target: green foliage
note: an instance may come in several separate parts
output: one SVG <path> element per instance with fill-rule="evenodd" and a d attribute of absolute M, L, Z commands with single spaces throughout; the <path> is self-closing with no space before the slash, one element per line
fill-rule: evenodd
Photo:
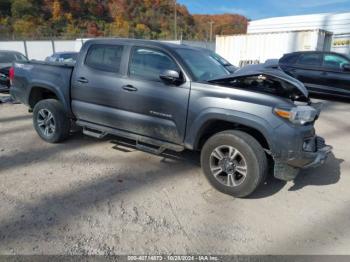
<path fill-rule="evenodd" d="M 15 34 L 20 35 L 23 37 L 29 38 L 34 37 L 37 35 L 35 29 L 35 23 L 29 20 L 23 19 L 17 19 L 13 25 L 13 29 Z"/>
<path fill-rule="evenodd" d="M 4 17 L 6 18 L 0 18 L 0 35 L 6 37 L 4 38 L 8 38 L 10 37 L 11 29 L 12 29 L 11 26 L 9 17 Z"/>
<path fill-rule="evenodd" d="M 27 17 L 35 15 L 35 9 L 31 1 L 29 0 L 13 0 L 11 8 L 12 17 L 15 18 L 21 19 L 23 17 Z"/>
<path fill-rule="evenodd" d="M 210 39 L 210 22 L 213 22 L 213 35 L 226 35 L 241 34 L 246 33 L 247 29 L 248 21 L 246 17 L 240 15 L 225 14 L 221 15 L 193 15 L 197 26 L 197 39 Z"/>
<path fill-rule="evenodd" d="M 69 38 L 105 36 L 110 37 L 130 37 L 150 39 L 174 39 L 174 0 L 0 0 L 0 38 L 45 38 L 50 37 Z M 213 34 L 220 34 L 245 33 L 247 24 L 247 18 L 238 15 L 194 16 L 190 14 L 185 6 L 177 4 L 176 8 L 177 12 L 177 25 L 178 37 L 182 36 L 185 39 L 208 40 L 209 21 L 215 21 Z"/>

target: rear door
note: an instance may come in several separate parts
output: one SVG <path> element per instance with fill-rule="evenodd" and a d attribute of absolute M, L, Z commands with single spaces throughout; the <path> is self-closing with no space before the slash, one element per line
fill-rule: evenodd
<path fill-rule="evenodd" d="M 111 45 L 107 44 L 92 44 L 88 49 L 84 61 L 79 61 L 74 71 L 72 78 L 71 99 L 72 97 L 72 110 L 75 116 L 80 120 L 115 128 L 122 129 L 128 129 L 124 123 L 126 116 L 121 113 L 120 108 L 121 101 L 124 99 L 122 86 L 123 87 L 127 61 L 126 46 L 115 44 Z"/>
<path fill-rule="evenodd" d="M 322 53 L 315 53 L 311 52 L 309 53 L 305 53 L 301 54 L 294 65 L 290 70 L 291 75 L 299 80 L 304 83 L 307 88 L 315 91 L 322 88 L 319 81 L 322 71 Z"/>
<path fill-rule="evenodd" d="M 350 64 L 350 60 L 340 55 L 334 54 L 325 54 L 323 57 L 323 63 L 322 67 L 323 71 L 322 71 L 320 79 L 320 83 L 327 92 L 340 95 L 350 95 L 350 72 L 343 69 L 343 65 Z"/>

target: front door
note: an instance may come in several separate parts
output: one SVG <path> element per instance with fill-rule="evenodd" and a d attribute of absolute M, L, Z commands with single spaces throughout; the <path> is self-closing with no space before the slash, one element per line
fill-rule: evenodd
<path fill-rule="evenodd" d="M 190 90 L 190 82 L 186 82 L 183 74 L 179 66 L 170 54 L 163 50 L 147 47 L 140 46 L 131 48 L 128 73 L 128 77 L 123 80 L 123 85 L 121 97 L 123 98 L 119 105 L 128 117 L 126 129 L 131 132 L 145 136 L 177 144 L 182 144 L 184 139 Z M 183 84 L 176 85 L 163 82 L 160 78 L 160 73 L 165 70 L 174 70 L 178 72 L 182 75 L 184 80 Z"/>

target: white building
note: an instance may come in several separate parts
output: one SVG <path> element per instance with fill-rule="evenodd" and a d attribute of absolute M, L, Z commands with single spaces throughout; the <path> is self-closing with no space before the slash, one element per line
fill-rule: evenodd
<path fill-rule="evenodd" d="M 226 36 L 216 36 L 216 52 L 236 66 L 240 67 L 249 64 L 263 63 L 269 59 L 280 59 L 284 54 L 299 51 L 329 51 L 332 39 L 332 34 L 323 30 L 303 30 L 301 31 L 283 31 L 279 32 L 257 33 Z"/>
<path fill-rule="evenodd" d="M 248 28 L 248 34 L 261 33 L 267 33 L 289 31 L 293 31 L 316 30 L 321 29 L 333 33 L 333 38 L 331 50 L 337 52 L 350 54 L 350 12 L 348 13 L 328 13 L 320 14 L 302 15 L 294 16 L 278 17 L 256 20 L 249 23 Z"/>
<path fill-rule="evenodd" d="M 216 36 L 216 52 L 221 55 L 233 64 L 237 66 L 254 63 L 262 63 L 269 59 L 279 59 L 283 54 L 298 51 L 333 51 L 345 54 L 350 55 L 350 12 L 348 13 L 332 13 L 292 16 L 270 18 L 252 21 L 248 24 L 248 30 L 247 34 L 227 36 Z"/>
<path fill-rule="evenodd" d="M 279 32 L 282 31 L 292 31 L 309 30 L 322 29 L 328 31 L 333 32 L 333 34 L 346 34 L 350 33 L 350 12 L 348 13 L 326 13 L 322 14 L 302 15 L 295 16 L 277 17 L 251 21 L 248 27 L 248 34 L 253 33 Z"/>

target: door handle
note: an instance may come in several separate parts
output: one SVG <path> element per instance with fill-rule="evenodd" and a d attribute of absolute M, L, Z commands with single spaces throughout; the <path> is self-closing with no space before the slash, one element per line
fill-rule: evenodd
<path fill-rule="evenodd" d="M 79 83 L 83 83 L 84 84 L 89 82 L 85 77 L 81 77 L 77 80 Z"/>
<path fill-rule="evenodd" d="M 137 88 L 131 85 L 126 85 L 122 87 L 123 89 L 130 92 L 134 92 L 138 90 Z"/>

